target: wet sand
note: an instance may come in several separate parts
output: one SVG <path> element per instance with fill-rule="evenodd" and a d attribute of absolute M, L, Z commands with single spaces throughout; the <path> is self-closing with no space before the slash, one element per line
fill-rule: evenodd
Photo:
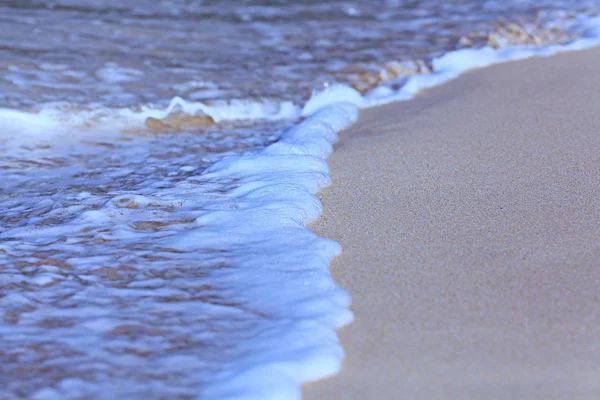
<path fill-rule="evenodd" d="M 334 184 L 320 193 L 326 211 L 313 227 L 318 234 L 338 240 L 345 251 L 330 266 L 337 282 L 352 294 L 356 321 L 339 332 L 347 355 L 341 372 L 335 377 L 304 387 L 304 399 L 529 399 L 600 398 L 600 63 L 600 49 L 596 49 L 504 64 L 470 72 L 443 86 L 425 92 L 413 100 L 364 111 L 358 123 L 345 132 L 329 160 Z"/>

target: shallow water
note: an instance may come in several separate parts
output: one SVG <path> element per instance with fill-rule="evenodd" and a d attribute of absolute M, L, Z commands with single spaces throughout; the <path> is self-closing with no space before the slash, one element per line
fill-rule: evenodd
<path fill-rule="evenodd" d="M 228 393 L 214 386 L 230 387 L 238 395 L 254 385 L 254 398 L 280 393 L 294 399 L 294 387 L 301 381 L 333 372 L 341 356 L 331 329 L 349 321 L 347 296 L 333 284 L 324 267 L 339 250 L 337 245 L 302 228 L 321 211 L 311 194 L 329 181 L 323 159 L 335 138 L 298 140 L 291 126 L 301 120 L 301 107 L 313 92 L 344 82 L 364 93 L 379 85 L 401 86 L 404 76 L 431 71 L 431 59 L 455 48 L 567 42 L 580 34 L 576 16 L 595 15 L 594 1 L 330 1 L 236 1 L 129 1 L 119 7 L 108 1 L 0 1 L 0 122 L 0 262 L 0 301 L 4 319 L 0 329 L 0 397 L 5 398 L 151 398 L 220 398 Z M 319 120 L 302 128 L 308 133 L 333 129 Z M 296 364 L 312 367 L 299 374 Z M 340 127 L 354 117 L 341 117 Z"/>
<path fill-rule="evenodd" d="M 0 23 L 4 31 L 0 40 L 1 102 L 8 107 L 34 107 L 43 102 L 62 101 L 87 107 L 102 105 L 112 107 L 167 103 L 173 96 L 181 96 L 189 100 L 274 98 L 300 102 L 307 99 L 312 91 L 332 82 L 349 82 L 363 88 L 373 85 L 376 75 L 384 72 L 391 61 L 425 60 L 459 46 L 460 38 L 471 34 L 473 45 L 483 45 L 489 34 L 508 22 L 519 24 L 541 41 L 560 41 L 570 36 L 563 28 L 568 27 L 569 15 L 578 11 L 590 12 L 595 2 L 555 0 L 535 1 L 479 1 L 455 0 L 440 2 L 436 0 L 410 1 L 236 1 L 235 6 L 219 1 L 129 1 L 117 6 L 114 2 L 85 0 L 29 1 L 14 0 L 0 3 Z M 543 37 L 543 28 L 555 27 L 554 36 Z"/>

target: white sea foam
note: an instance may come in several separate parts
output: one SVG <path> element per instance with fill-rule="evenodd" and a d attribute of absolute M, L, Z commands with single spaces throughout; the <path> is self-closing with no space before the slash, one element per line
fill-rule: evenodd
<path fill-rule="evenodd" d="M 391 81 L 384 83 L 389 87 L 377 87 L 365 95 L 362 106 L 366 108 L 386 104 L 391 102 L 409 100 L 422 90 L 437 86 L 454 79 L 466 71 L 476 68 L 489 66 L 500 63 L 534 57 L 550 56 L 560 52 L 582 50 L 600 44 L 600 17 L 586 18 L 579 21 L 583 33 L 581 37 L 566 44 L 560 44 L 540 46 L 529 45 L 511 46 L 499 49 L 488 47 L 476 49 L 463 49 L 450 52 L 432 61 L 433 72 L 428 74 L 414 75 L 408 78 L 400 77 L 395 81 Z M 397 82 L 402 84 L 400 90 L 392 90 L 389 86 Z"/>
<path fill-rule="evenodd" d="M 165 110 L 150 109 L 145 109 L 140 115 L 134 114 L 137 119 L 149 117 L 164 118 L 175 111 L 180 111 L 184 113 L 193 115 L 200 113 L 209 116 L 216 122 L 242 120 L 252 120 L 289 119 L 296 118 L 299 113 L 298 108 L 291 101 L 279 102 L 264 100 L 255 101 L 251 100 L 235 100 L 216 102 L 209 104 L 201 102 L 190 102 L 176 96 Z"/>
<path fill-rule="evenodd" d="M 331 151 L 338 132 L 356 119 L 358 110 L 353 104 L 339 103 L 324 108 L 282 134 L 278 142 L 258 152 L 222 158 L 198 175 L 192 174 L 163 188 L 156 181 L 140 185 L 138 189 L 97 194 L 60 192 L 36 198 L 8 200 L 2 206 L 33 210 L 26 222 L 1 231 L 0 259 L 10 267 L 12 260 L 37 260 L 32 250 L 44 244 L 43 251 L 59 251 L 69 269 L 35 264 L 33 277 L 24 280 L 17 266 L 4 268 L 4 283 L 35 287 L 23 301 L 9 294 L 1 302 L 10 309 L 24 303 L 32 306 L 17 325 L 0 328 L 4 341 L 17 348 L 22 340 L 35 341 L 41 336 L 61 350 L 90 352 L 119 366 L 141 362 L 131 356 L 107 353 L 107 348 L 128 346 L 142 352 L 174 337 L 203 335 L 227 347 L 227 354 L 207 349 L 205 354 L 180 355 L 166 351 L 149 364 L 154 373 L 179 374 L 185 370 L 188 378 L 199 382 L 199 398 L 257 398 L 264 399 L 299 398 L 299 383 L 335 373 L 343 355 L 334 330 L 350 321 L 349 296 L 332 281 L 326 266 L 340 250 L 339 244 L 316 235 L 304 226 L 321 214 L 321 205 L 312 194 L 329 182 L 328 169 L 324 159 Z M 114 386 L 110 378 L 91 383 L 83 379 L 62 379 L 51 387 L 43 387 L 34 397 L 49 399 L 69 398 L 75 394 L 105 398 L 143 392 L 146 382 L 127 376 Z M 141 277 L 151 269 L 196 268 L 193 262 L 214 263 L 214 253 L 224 252 L 225 268 L 206 268 L 205 275 L 188 280 Z M 145 329 L 139 318 L 150 324 L 149 308 L 190 322 L 164 325 L 170 332 L 158 338 L 134 332 Z M 111 287 L 98 273 L 100 267 L 111 268 L 126 257 L 135 273 L 125 286 Z M 216 302 L 187 299 L 191 287 L 220 288 L 226 297 Z M 243 319 L 246 329 L 218 340 L 209 328 L 213 320 L 223 324 L 224 330 L 238 319 Z M 71 323 L 60 332 L 34 329 L 41 321 L 66 319 Z M 132 228 L 137 224 L 166 222 L 174 218 L 186 220 L 156 232 Z M 39 307 L 39 301 L 57 304 L 66 293 L 76 293 L 67 300 L 73 306 Z M 159 264 L 132 262 L 142 256 L 165 257 Z M 136 244 L 150 239 L 163 250 L 152 251 L 148 246 L 136 250 Z M 93 368 L 86 357 L 73 356 L 71 361 L 80 367 Z M 118 335 L 130 331 L 139 336 L 134 343 Z M 100 181 L 115 180 L 109 167 Z M 128 308 L 114 308 L 127 298 Z M 160 302 L 165 297 L 177 298 L 168 303 Z M 61 223 L 42 223 L 52 218 Z M 193 173 L 195 168 L 177 167 Z M 116 331 L 117 339 L 106 338 Z M 218 194 L 210 188 L 222 188 Z M 214 362 L 207 365 L 206 356 Z M 50 186 L 61 187 L 60 181 Z"/>
<path fill-rule="evenodd" d="M 281 133 L 278 141 L 259 151 L 228 153 L 205 162 L 193 152 L 173 156 L 164 149 L 170 161 L 152 160 L 153 139 L 139 139 L 134 146 L 109 141 L 101 146 L 130 146 L 85 157 L 69 158 L 69 164 L 59 163 L 64 154 L 43 148 L 32 153 L 37 164 L 34 170 L 2 172 L 3 183 L 15 194 L 0 203 L 7 217 L 0 227 L 0 260 L 5 266 L 1 283 L 11 287 L 0 300 L 2 307 L 21 316 L 15 324 L 0 326 L 5 348 L 23 348 L 32 343 L 43 343 L 54 362 L 67 376 L 32 382 L 38 390 L 31 398 L 61 399 L 79 396 L 106 399 L 147 393 L 194 396 L 203 399 L 299 399 L 301 382 L 322 378 L 338 371 L 343 354 L 334 329 L 351 321 L 348 294 L 335 285 L 328 272 L 329 261 L 341 251 L 337 243 L 314 234 L 305 225 L 319 216 L 322 207 L 313 194 L 331 181 L 325 161 L 339 132 L 357 119 L 359 109 L 411 98 L 421 90 L 452 80 L 466 70 L 505 61 L 597 46 L 600 20 L 588 20 L 587 36 L 563 46 L 492 48 L 455 51 L 433 60 L 433 73 L 402 78 L 400 90 L 384 85 L 363 96 L 348 86 L 334 85 L 315 95 L 302 107 L 289 103 L 234 102 L 212 105 L 175 98 L 167 108 L 103 112 L 105 127 L 142 122 L 148 117 L 162 118 L 174 112 L 209 114 L 214 120 L 304 118 L 301 122 Z M 70 134 L 68 127 L 90 120 L 90 115 L 64 112 L 57 106 L 34 114 L 0 109 L 0 117 L 6 126 L 2 138 L 22 132 Z M 165 384 L 181 378 L 184 389 L 175 393 Z M 172 377 L 170 381 L 152 380 L 141 372 Z M 34 199 L 27 190 L 36 184 L 45 187 Z M 0 396 L 14 389 L 9 381 L 0 391 Z M 113 156 L 128 159 L 115 168 Z M 65 324 L 49 330 L 48 321 Z M 159 146 L 173 146 L 167 140 L 159 142 Z M 136 178 L 139 169 L 144 169 L 141 179 Z M 201 345 L 184 347 L 190 341 Z M 122 367 L 129 374 L 119 375 Z"/>
<path fill-rule="evenodd" d="M 227 121 L 254 120 L 262 121 L 277 120 L 291 120 L 297 118 L 300 114 L 300 108 L 289 101 L 280 102 L 267 99 L 237 99 L 225 101 L 213 101 L 209 103 L 198 101 L 187 101 L 180 97 L 174 97 L 166 107 L 152 106 L 145 106 L 138 110 L 130 108 L 115 108 L 99 107 L 91 109 L 75 107 L 65 103 L 51 103 L 40 106 L 41 110 L 34 112 L 0 108 L 0 116 L 9 128 L 18 128 L 24 132 L 38 132 L 42 131 L 47 134 L 60 130 L 75 128 L 106 129 L 142 128 L 147 118 L 163 119 L 172 114 L 176 113 L 188 115 L 203 115 L 208 116 L 216 123 Z"/>
<path fill-rule="evenodd" d="M 600 44 L 599 37 L 600 18 L 586 21 L 588 35 L 565 45 L 537 46 L 517 46 L 501 49 L 486 48 L 461 50 L 449 53 L 433 61 L 433 74 L 411 76 L 398 91 L 385 91 L 377 90 L 363 97 L 355 90 L 345 85 L 334 85 L 314 95 L 305 105 L 301 114 L 308 116 L 307 120 L 290 131 L 294 137 L 290 144 L 274 144 L 265 150 L 264 155 L 271 153 L 278 146 L 283 146 L 285 153 L 289 152 L 291 145 L 295 152 L 298 147 L 305 148 L 307 143 L 304 139 L 298 143 L 296 137 L 312 132 L 308 144 L 315 147 L 319 157 L 323 157 L 330 151 L 329 147 L 335 132 L 347 125 L 340 122 L 330 124 L 335 120 L 340 120 L 340 113 L 347 115 L 355 113 L 359 107 L 365 108 L 396 101 L 407 100 L 415 96 L 419 91 L 436 86 L 455 78 L 470 69 L 483 67 L 502 62 L 538 56 L 548 56 L 563 51 L 581 50 Z M 295 353 L 297 358 L 291 363 L 281 364 L 279 357 L 268 357 L 237 376 L 242 378 L 228 381 L 236 391 L 232 392 L 220 390 L 206 392 L 217 398 L 266 398 L 289 399 L 297 398 L 298 393 L 293 386 L 303 381 L 329 375 L 337 370 L 340 352 L 323 364 L 323 360 L 304 358 L 307 354 L 290 343 L 289 350 Z M 323 333 L 323 338 L 328 337 L 327 341 L 332 350 L 337 347 L 335 336 Z M 316 217 L 319 209 L 311 208 L 308 220 Z M 314 186 L 305 187 L 310 193 L 326 182 L 321 182 Z M 263 392 L 265 387 L 274 388 L 275 392 Z M 300 371 L 313 371 L 307 375 L 303 375 Z M 332 130 L 322 128 L 328 125 L 333 126 Z M 291 369 L 290 365 L 298 362 L 297 367 Z M 341 117 L 342 122 L 350 120 L 346 117 Z M 324 132 L 330 139 L 321 138 Z M 302 212 L 305 216 L 308 209 L 302 208 Z M 344 317 L 339 322 L 349 322 Z M 343 112 L 339 107 L 344 107 L 347 111 Z M 287 142 L 285 136 L 280 143 Z M 263 170 L 271 170 L 270 165 Z M 288 217 L 293 218 L 295 211 Z M 243 171 L 245 166 L 239 164 Z M 314 150 L 307 153 L 314 154 Z M 330 327 L 338 325 L 334 323 Z"/>
<path fill-rule="evenodd" d="M 232 198 L 243 202 L 248 211 L 241 222 L 239 210 L 213 213 L 200 220 L 200 224 L 215 224 L 229 232 L 243 232 L 255 239 L 264 236 L 256 250 L 263 257 L 251 257 L 240 266 L 239 277 L 253 288 L 246 291 L 252 300 L 252 305 L 275 317 L 265 324 L 265 334 L 255 338 L 263 350 L 238 360 L 202 392 L 201 398 L 255 398 L 268 399 L 299 398 L 299 384 L 305 381 L 317 379 L 336 372 L 342 357 L 342 351 L 338 344 L 334 329 L 349 322 L 353 318 L 348 310 L 349 298 L 331 279 L 327 271 L 329 260 L 340 252 L 339 245 L 327 239 L 320 238 L 304 226 L 321 213 L 321 205 L 311 194 L 329 183 L 328 169 L 323 160 L 331 151 L 337 132 L 356 120 L 358 109 L 350 103 L 338 103 L 325 108 L 283 134 L 279 141 L 257 155 L 218 162 L 203 174 L 203 179 L 236 179 L 240 186 L 231 193 Z M 259 268 L 275 269 L 271 273 L 256 279 Z"/>

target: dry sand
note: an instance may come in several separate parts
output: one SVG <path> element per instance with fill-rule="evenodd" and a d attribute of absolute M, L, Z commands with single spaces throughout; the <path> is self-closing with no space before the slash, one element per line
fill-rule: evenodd
<path fill-rule="evenodd" d="M 334 184 L 320 194 L 326 212 L 312 227 L 320 234 L 341 242 L 344 252 L 331 266 L 335 280 L 352 294 L 356 321 L 339 332 L 347 355 L 341 372 L 336 377 L 304 387 L 304 399 L 600 399 L 600 49 L 504 64 L 471 72 L 450 83 L 424 93 L 414 100 L 365 111 L 358 123 L 344 133 L 329 161 Z"/>

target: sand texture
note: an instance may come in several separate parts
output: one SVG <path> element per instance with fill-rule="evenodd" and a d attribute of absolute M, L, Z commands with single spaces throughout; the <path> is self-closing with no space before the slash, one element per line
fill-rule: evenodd
<path fill-rule="evenodd" d="M 467 73 L 455 81 L 423 93 L 415 99 L 362 112 L 359 122 L 342 134 L 342 138 L 329 160 L 334 184 L 320 194 L 325 210 L 323 216 L 312 226 L 318 234 L 340 241 L 344 250 L 331 266 L 335 280 L 352 294 L 356 321 L 339 332 L 347 355 L 341 372 L 336 377 L 304 387 L 304 399 L 600 399 L 600 49 L 509 63 Z"/>

